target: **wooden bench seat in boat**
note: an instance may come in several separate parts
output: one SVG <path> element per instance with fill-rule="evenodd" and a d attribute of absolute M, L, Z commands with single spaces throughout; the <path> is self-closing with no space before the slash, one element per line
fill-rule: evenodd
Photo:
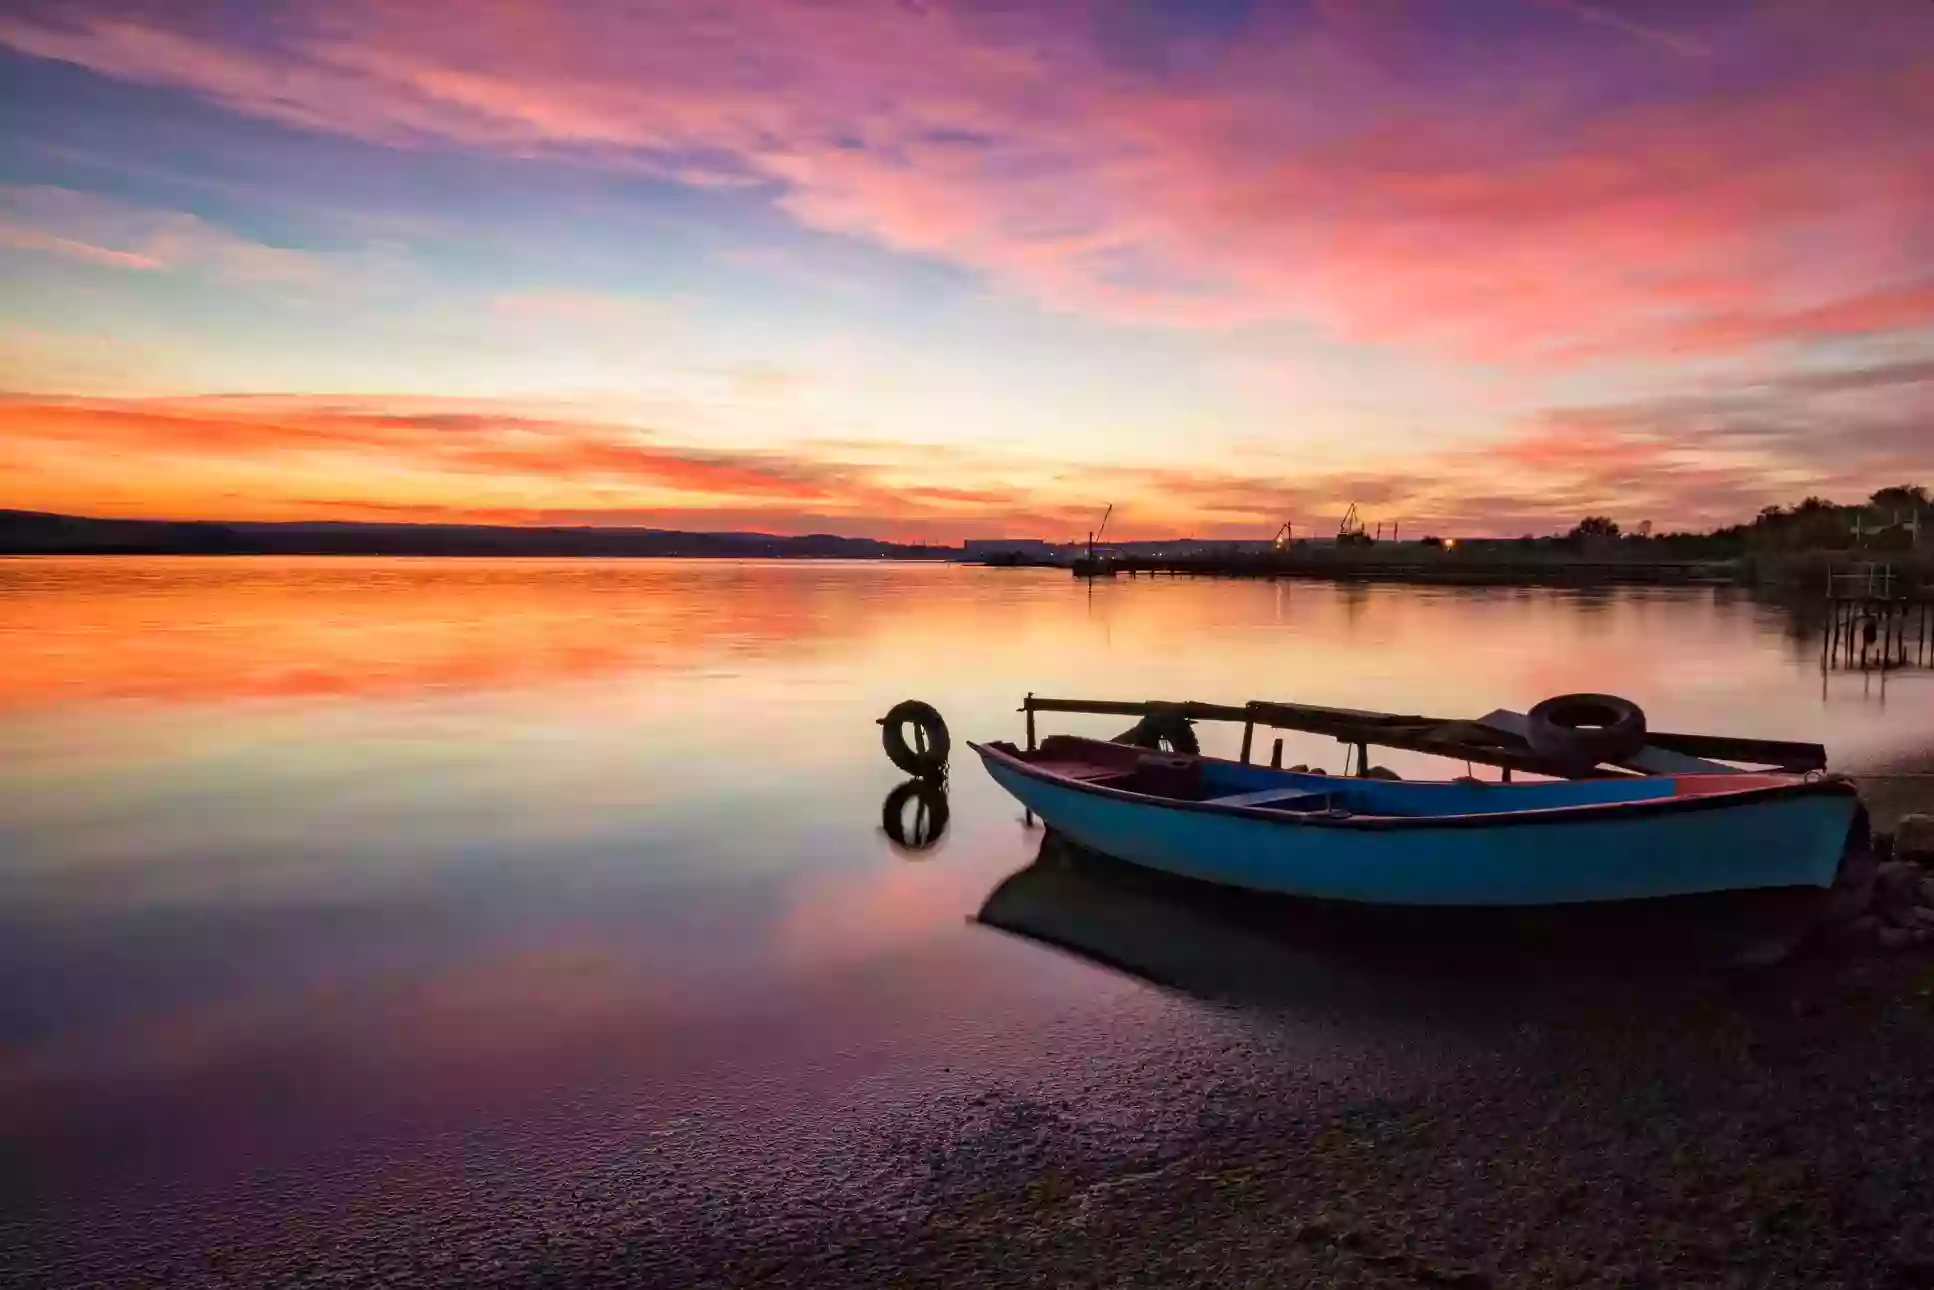
<path fill-rule="evenodd" d="M 1105 784 L 1125 780 L 1132 776 L 1132 769 L 1082 762 L 1036 760 L 1032 764 L 1050 773 L 1061 777 L 1085 782 Z"/>
<path fill-rule="evenodd" d="M 1310 811 L 1327 809 L 1332 795 L 1324 792 L 1312 792 L 1299 787 L 1279 787 L 1206 799 L 1207 804 L 1230 806 L 1269 807 L 1273 809 L 1302 810 Z"/>

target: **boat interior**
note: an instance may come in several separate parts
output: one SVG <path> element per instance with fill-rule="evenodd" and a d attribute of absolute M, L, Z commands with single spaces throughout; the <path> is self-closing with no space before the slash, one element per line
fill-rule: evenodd
<path fill-rule="evenodd" d="M 1519 780 L 1509 784 L 1466 777 L 1448 781 L 1414 781 L 1346 777 L 1279 769 L 1205 757 L 1158 753 L 1128 745 L 1065 735 L 1050 735 L 1032 753 L 1004 744 L 993 745 L 1003 752 L 1055 777 L 1172 800 L 1304 814 L 1344 811 L 1357 816 L 1426 817 L 1531 811 L 1742 791 L 1793 782 L 1789 775 L 1752 773 L 1675 776 L 1623 776 L 1575 780 Z"/>

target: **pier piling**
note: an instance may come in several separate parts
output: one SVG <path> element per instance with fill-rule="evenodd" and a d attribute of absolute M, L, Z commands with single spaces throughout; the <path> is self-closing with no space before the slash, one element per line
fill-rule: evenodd
<path fill-rule="evenodd" d="M 1934 588 L 1909 586 L 1890 566 L 1869 564 L 1828 572 L 1826 623 L 1822 630 L 1822 669 L 1882 670 L 1934 666 Z"/>

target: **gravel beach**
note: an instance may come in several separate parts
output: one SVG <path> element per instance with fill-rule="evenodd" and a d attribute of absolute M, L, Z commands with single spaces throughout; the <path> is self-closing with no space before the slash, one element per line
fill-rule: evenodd
<path fill-rule="evenodd" d="M 845 1160 L 878 1154 L 869 1168 L 744 1169 L 737 1184 L 697 1187 L 649 1155 L 591 1187 L 499 1198 L 451 1185 L 410 1204 L 366 1205 L 348 1225 L 284 1226 L 256 1241 L 205 1227 L 141 1254 L 78 1243 L 24 1271 L 13 1285 L 753 1286 L 1278 1286 L 1902 1286 L 1934 1281 L 1934 958 L 1924 955 L 1841 961 L 1813 957 L 1749 977 L 1523 988 L 1484 1046 L 1421 1080 L 1365 1075 L 1312 1097 L 1304 1073 L 1272 1052 L 1266 1012 L 1231 1019 L 1230 1042 L 1192 1069 L 1121 1091 L 1118 1121 L 1160 1121 L 1161 1129 L 1098 1131 L 1094 1103 L 1003 1096 L 996 1090 L 925 1112 L 902 1137 L 889 1134 Z"/>

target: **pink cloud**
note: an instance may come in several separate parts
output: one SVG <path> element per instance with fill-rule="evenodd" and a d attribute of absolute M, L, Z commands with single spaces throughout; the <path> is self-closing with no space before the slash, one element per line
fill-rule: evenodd
<path fill-rule="evenodd" d="M 1687 351 L 1726 351 L 1779 340 L 1820 339 L 1924 328 L 1934 324 L 1934 279 L 1842 298 L 1828 303 L 1784 311 L 1710 313 L 1664 330 L 1663 335 L 1672 348 Z"/>
<path fill-rule="evenodd" d="M 1501 67 L 1420 75 L 1402 23 L 1346 15 L 1303 27 L 1263 17 L 1198 75 L 1157 79 L 1123 68 L 1100 51 L 1073 9 L 980 14 L 938 6 L 838 6 L 779 0 L 707 7 L 503 4 L 449 24 L 441 14 L 372 3 L 282 7 L 265 42 L 245 45 L 233 29 L 75 12 L 0 20 L 0 40 L 23 52 L 80 63 L 110 76 L 183 87 L 252 114 L 390 143 L 565 152 L 703 181 L 764 183 L 801 223 L 964 264 L 1051 305 L 1126 323 L 1223 327 L 1290 317 L 1317 322 L 1344 337 L 1502 361 L 1728 350 L 1851 330 L 1920 328 L 1930 319 L 1911 299 L 1890 313 L 1862 304 L 1909 294 L 1934 250 L 1934 143 L 1901 123 L 1934 116 L 1934 60 L 1915 60 L 1913 29 L 1934 36 L 1925 5 L 1898 12 L 1899 39 L 1882 49 L 1794 6 L 1765 8 L 1723 30 L 1662 31 L 1598 5 L 1546 0 L 1568 18 Z M 1595 23 L 1674 51 L 1712 54 L 1649 98 L 1615 95 L 1617 70 L 1562 42 Z"/>

